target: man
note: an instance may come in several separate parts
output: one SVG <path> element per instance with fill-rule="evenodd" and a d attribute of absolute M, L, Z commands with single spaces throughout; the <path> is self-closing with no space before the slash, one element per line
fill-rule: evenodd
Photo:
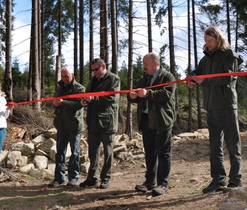
<path fill-rule="evenodd" d="M 138 103 L 137 115 L 139 128 L 142 132 L 143 141 L 145 153 L 145 158 L 147 170 L 145 176 L 146 179 L 144 183 L 135 187 L 136 191 L 147 192 L 145 191 L 152 190 L 152 196 L 158 196 L 166 193 L 168 189 L 169 174 L 171 166 L 172 150 L 171 146 L 172 128 L 176 117 L 175 108 L 175 92 L 176 86 L 174 85 L 159 87 L 146 90 L 146 86 L 154 85 L 174 81 L 175 79 L 173 75 L 167 71 L 161 69 L 160 66 L 159 56 L 154 53 L 147 53 L 143 59 L 143 65 L 145 72 L 144 76 L 137 83 L 137 89 L 129 93 L 128 98 L 129 102 Z"/>
<path fill-rule="evenodd" d="M 104 154 L 104 162 L 102 170 L 100 174 L 101 183 L 99 187 L 102 189 L 105 189 L 109 187 L 109 181 L 111 177 L 111 172 L 113 161 L 113 149 L 115 134 L 118 128 L 118 115 L 119 99 L 119 95 L 112 95 L 108 96 L 103 96 L 85 97 L 81 102 L 82 106 L 87 106 L 87 115 L 86 119 L 88 132 L 88 146 L 89 153 L 90 165 L 87 178 L 84 182 L 80 183 L 80 187 L 89 187 L 98 185 L 98 172 L 99 168 L 100 148 L 101 143 L 103 144 Z M 106 70 L 106 65 L 103 59 L 97 58 L 91 62 L 91 68 L 94 74 L 94 75 L 90 81 L 86 92 L 116 91 L 120 89 L 120 80 L 118 76 Z"/>
<path fill-rule="evenodd" d="M 224 165 L 223 140 L 224 142 L 224 139 L 229 153 L 231 168 L 230 168 L 228 188 L 242 187 L 242 174 L 241 170 L 242 166 L 241 145 L 241 141 L 239 133 L 237 93 L 236 90 L 237 77 L 220 77 L 204 79 L 198 77 L 195 75 L 201 75 L 233 72 L 238 71 L 238 67 L 243 61 L 239 55 L 231 50 L 230 43 L 223 37 L 222 33 L 218 28 L 213 26 L 206 29 L 204 34 L 205 44 L 203 47 L 204 57 L 200 60 L 198 68 L 193 73 L 193 81 L 188 82 L 188 87 L 193 88 L 197 83 L 203 86 L 203 98 L 204 108 L 207 112 L 207 121 L 209 133 L 210 149 L 210 160 L 212 181 L 207 187 L 202 190 L 204 194 L 218 191 L 222 189 L 222 186 L 226 186 L 226 173 Z"/>
<path fill-rule="evenodd" d="M 67 146 L 69 142 L 71 149 L 71 154 L 68 165 L 68 177 L 69 181 L 66 185 L 72 187 L 76 185 L 79 177 L 80 165 L 79 163 L 80 159 L 80 142 L 83 129 L 83 109 L 80 103 L 80 99 L 58 99 L 53 101 L 53 105 L 55 106 L 55 112 L 54 125 L 57 130 L 57 141 L 56 147 L 57 151 L 56 156 L 55 179 L 47 187 L 56 187 L 60 185 L 65 183 L 66 178 L 65 175 L 66 156 Z M 58 82 L 58 86 L 55 95 L 56 97 L 68 95 L 73 94 L 77 94 L 85 92 L 85 88 L 75 80 L 74 75 L 71 69 L 66 66 L 61 69 L 61 77 L 62 79 Z"/>

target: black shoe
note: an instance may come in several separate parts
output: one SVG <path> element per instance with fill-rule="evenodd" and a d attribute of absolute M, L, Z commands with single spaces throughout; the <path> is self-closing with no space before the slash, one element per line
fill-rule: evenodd
<path fill-rule="evenodd" d="M 208 193 L 217 192 L 222 190 L 221 187 L 226 186 L 226 183 L 224 182 L 217 183 L 211 182 L 207 187 L 202 190 L 202 191 L 204 194 Z"/>
<path fill-rule="evenodd" d="M 85 188 L 89 187 L 96 186 L 98 185 L 98 181 L 96 179 L 95 181 L 85 180 L 85 181 L 79 184 L 79 186 Z"/>
<path fill-rule="evenodd" d="M 109 180 L 105 180 L 103 181 L 102 181 L 99 188 L 101 189 L 105 189 L 109 188 Z"/>
<path fill-rule="evenodd" d="M 77 180 L 72 180 L 74 179 L 70 180 L 67 184 L 67 186 L 72 187 L 76 186 Z"/>
<path fill-rule="evenodd" d="M 230 182 L 227 186 L 228 188 L 232 188 L 243 187 L 242 183 L 237 184 L 231 183 Z"/>
<path fill-rule="evenodd" d="M 223 193 L 227 193 L 231 191 L 232 188 L 236 188 L 243 187 L 242 183 L 237 184 L 231 183 L 230 183 L 227 185 L 228 186 L 223 189 Z"/>
<path fill-rule="evenodd" d="M 168 187 L 167 186 L 159 185 L 153 189 L 152 192 L 152 196 L 159 196 L 164 194 L 167 193 L 168 189 Z"/>
<path fill-rule="evenodd" d="M 66 182 L 64 181 L 53 180 L 52 182 L 48 184 L 48 187 L 51 188 L 58 187 L 58 186 L 63 184 Z"/>
<path fill-rule="evenodd" d="M 156 184 L 147 184 L 145 181 L 144 183 L 140 185 L 136 185 L 135 189 L 136 191 L 145 193 L 146 192 L 149 190 L 151 190 L 155 188 L 156 186 Z"/>

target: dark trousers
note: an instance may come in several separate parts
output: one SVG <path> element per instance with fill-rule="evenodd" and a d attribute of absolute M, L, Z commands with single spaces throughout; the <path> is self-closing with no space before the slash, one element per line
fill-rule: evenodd
<path fill-rule="evenodd" d="M 104 163 L 100 175 L 101 180 L 109 180 L 111 177 L 111 172 L 113 161 L 113 150 L 115 134 L 97 133 L 90 133 L 89 132 L 88 137 L 89 154 L 90 164 L 87 179 L 91 181 L 94 181 L 98 179 L 99 164 L 100 154 L 100 147 L 101 143 L 103 144 L 104 156 Z"/>
<path fill-rule="evenodd" d="M 58 130 L 57 133 L 57 142 L 56 146 L 57 150 L 56 157 L 55 178 L 55 180 L 62 181 L 66 181 L 65 172 L 66 158 L 67 146 L 69 142 L 71 150 L 71 155 L 69 159 L 68 168 L 68 179 L 77 181 L 79 177 L 80 167 L 80 142 L 82 133 L 71 132 L 67 132 L 62 130 Z"/>
<path fill-rule="evenodd" d="M 158 183 L 157 184 L 159 185 L 168 186 L 169 176 L 170 171 L 171 167 L 172 153 L 171 141 L 172 133 L 172 129 L 169 129 L 165 131 L 160 133 L 155 130 L 150 129 L 148 126 L 148 118 L 147 114 L 143 114 L 142 121 L 142 125 L 141 130 L 142 128 L 143 141 L 145 153 L 145 157 L 147 170 L 145 176 L 146 180 L 146 184 L 150 185 Z"/>
<path fill-rule="evenodd" d="M 239 128 L 237 114 L 237 110 L 220 110 L 216 111 L 208 111 L 207 116 L 207 120 L 209 132 L 210 146 L 210 155 L 211 173 L 212 181 L 217 183 L 218 182 L 225 181 L 226 177 L 226 172 L 224 166 L 223 141 L 224 139 L 226 144 L 229 155 L 231 168 L 229 174 L 229 182 L 237 185 L 242 182 L 241 177 L 242 179 L 241 169 L 242 165 L 241 152 L 241 142 L 239 132 Z"/>

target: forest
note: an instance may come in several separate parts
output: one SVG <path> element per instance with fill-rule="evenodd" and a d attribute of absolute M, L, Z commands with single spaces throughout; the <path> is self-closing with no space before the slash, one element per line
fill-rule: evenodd
<path fill-rule="evenodd" d="M 247 32 L 247 5 L 245 0 L 189 0 L 169 1 L 161 0 L 146 1 L 138 0 L 92 0 L 88 1 L 80 0 L 30 0 L 30 13 L 31 19 L 28 43 L 30 43 L 29 56 L 24 70 L 20 68 L 18 57 L 11 56 L 16 47 L 12 43 L 14 25 L 17 20 L 13 11 L 18 3 L 14 0 L 5 0 L 0 2 L 0 18 L 1 26 L 0 41 L 1 49 L 0 58 L 1 62 L 0 69 L 0 81 L 8 101 L 20 102 L 18 101 L 36 100 L 51 96 L 54 92 L 59 76 L 59 69 L 64 65 L 69 64 L 65 57 L 63 48 L 73 35 L 73 60 L 70 64 L 74 71 L 75 79 L 86 87 L 91 76 L 90 61 L 95 57 L 101 57 L 106 61 L 108 69 L 121 77 L 121 90 L 132 89 L 137 81 L 143 74 L 142 63 L 143 54 L 154 51 L 160 55 L 162 67 L 173 74 L 178 79 L 186 76 L 191 71 L 195 69 L 202 54 L 202 47 L 204 43 L 203 36 L 204 29 L 209 26 L 217 26 L 223 31 L 233 50 L 239 53 L 245 61 L 246 54 Z M 189 91 L 187 85 L 183 83 L 178 85 L 177 103 L 187 106 L 190 116 L 192 107 L 197 107 L 198 115 L 198 126 L 200 129 L 200 116 L 201 92 L 200 88 L 193 92 Z M 247 116 L 245 108 L 247 104 L 246 91 L 247 77 L 239 77 L 238 84 L 239 109 L 242 115 Z M 126 108 L 127 127 L 125 132 L 131 135 L 131 123 L 132 107 L 129 103 Z M 40 112 L 42 108 L 41 103 L 36 103 L 31 107 Z M 240 71 L 246 71 L 246 61 L 241 66 Z M 176 20 L 182 17 L 185 21 L 178 24 Z M 188 130 L 191 130 L 189 117 Z M 193 102 L 192 106 L 189 101 Z"/>

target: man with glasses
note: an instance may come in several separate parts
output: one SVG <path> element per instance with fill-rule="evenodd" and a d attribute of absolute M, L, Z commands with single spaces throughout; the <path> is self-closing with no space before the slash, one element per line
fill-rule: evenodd
<path fill-rule="evenodd" d="M 87 106 L 87 115 L 86 120 L 88 132 L 88 147 L 89 153 L 90 165 L 88 173 L 87 178 L 84 182 L 80 183 L 80 187 L 86 188 L 98 185 L 99 157 L 100 159 L 100 146 L 102 142 L 104 153 L 104 163 L 100 175 L 101 183 L 99 187 L 100 189 L 104 189 L 109 188 L 109 181 L 111 177 L 111 172 L 113 161 L 113 149 L 115 134 L 118 128 L 118 115 L 119 99 L 119 95 L 118 95 L 100 96 L 94 96 L 84 97 L 80 104 L 84 107 Z M 118 76 L 112 73 L 106 69 L 106 65 L 103 59 L 95 58 L 91 63 L 91 68 L 94 75 L 90 81 L 87 88 L 86 92 L 91 92 L 114 91 L 120 90 L 120 80 Z"/>

